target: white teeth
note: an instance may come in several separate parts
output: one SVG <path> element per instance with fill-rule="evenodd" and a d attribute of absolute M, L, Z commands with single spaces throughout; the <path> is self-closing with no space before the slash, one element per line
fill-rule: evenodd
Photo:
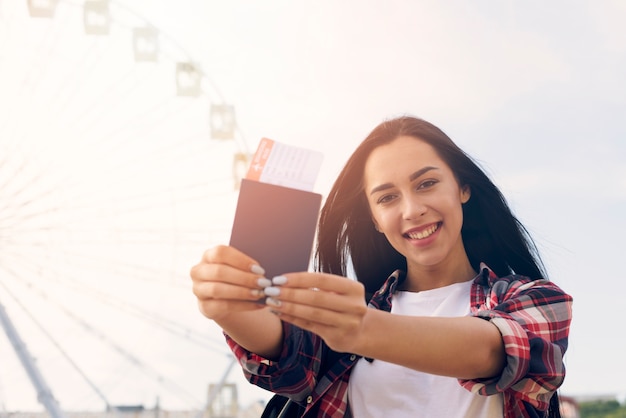
<path fill-rule="evenodd" d="M 409 233 L 406 235 L 411 239 L 422 239 L 426 238 L 434 233 L 438 228 L 438 224 L 436 224 L 422 231 Z"/>

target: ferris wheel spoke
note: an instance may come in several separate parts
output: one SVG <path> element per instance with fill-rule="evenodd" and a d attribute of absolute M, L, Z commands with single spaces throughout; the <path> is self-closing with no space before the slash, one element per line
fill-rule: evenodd
<path fill-rule="evenodd" d="M 140 359 L 140 357 L 133 353 L 131 349 L 118 342 L 104 331 L 99 328 L 99 326 L 86 320 L 84 315 L 74 312 L 62 303 L 53 298 L 46 292 L 39 288 L 31 290 L 46 302 L 54 306 L 61 312 L 73 321 L 80 325 L 84 330 L 100 341 L 105 344 L 113 351 L 125 359 L 128 363 L 154 382 L 175 393 L 187 401 L 191 402 L 195 405 L 201 405 L 201 401 L 182 387 L 162 374 L 157 370 Z M 21 308 L 26 309 L 24 305 L 20 303 Z M 28 316 L 32 315 L 26 310 Z"/>
<path fill-rule="evenodd" d="M 36 325 L 40 332 L 45 335 L 48 340 L 51 341 L 56 348 L 63 356 L 68 363 L 81 377 L 86 383 L 106 405 L 107 409 L 111 406 L 110 402 L 98 387 L 96 383 L 92 381 L 88 375 L 84 371 L 67 352 L 67 351 L 63 346 L 46 328 L 28 309 L 9 289 L 0 279 L 0 287 L 3 287 L 5 291 L 14 301 Z"/>
<path fill-rule="evenodd" d="M 44 267 L 49 271 L 51 279 L 45 283 L 49 287 L 68 289 L 78 297 L 91 299 L 95 302 L 123 311 L 154 327 L 164 331 L 179 339 L 198 346 L 203 349 L 213 351 L 223 355 L 227 355 L 225 348 L 221 342 L 207 335 L 162 315 L 158 312 L 141 306 L 126 299 L 123 299 L 108 291 L 85 285 L 76 274 L 67 275 L 63 270 L 53 266 L 52 268 Z M 26 277 L 37 277 L 44 266 L 30 263 L 23 259 L 22 272 L 18 273 L 14 270 L 10 271 L 12 277 L 25 287 L 36 292 L 42 299 L 53 300 L 56 307 L 64 304 L 57 298 L 46 292 L 41 282 L 35 279 L 30 279 Z M 4 288 L 8 290 L 6 283 L 1 283 Z M 32 318 L 36 316 L 29 314 Z"/>
<path fill-rule="evenodd" d="M 210 369 L 225 367 L 231 357 L 217 326 L 199 316 L 190 291 L 189 269 L 207 245 L 225 241 L 232 221 L 229 208 L 235 209 L 238 170 L 235 174 L 235 161 L 245 162 L 249 152 L 244 135 L 234 119 L 234 112 L 210 77 L 182 46 L 153 24 L 118 1 L 109 1 L 108 31 L 90 35 L 84 17 L 85 1 L 59 0 L 54 17 L 32 18 L 24 7 L 0 0 L 0 112 L 4 116 L 0 124 L 0 284 L 16 297 L 7 312 L 17 312 L 18 323 L 26 329 L 48 330 L 50 342 L 37 353 L 44 370 L 61 370 L 63 362 L 75 362 L 111 402 L 126 394 L 116 392 L 141 376 L 187 404 L 204 395 L 203 383 L 192 386 L 184 380 L 169 379 L 167 369 L 151 365 L 174 365 L 181 359 L 165 351 L 139 353 L 122 335 L 145 335 L 189 350 L 219 352 L 219 360 Z M 65 336 L 80 345 L 87 344 L 111 365 L 104 376 L 92 375 L 97 366 L 80 356 Z M 137 51 L 136 36 L 143 36 L 149 53 L 142 55 Z M 78 399 L 62 399 L 66 405 L 78 405 Z M 26 340 L 38 341 L 39 336 L 27 334 Z"/>

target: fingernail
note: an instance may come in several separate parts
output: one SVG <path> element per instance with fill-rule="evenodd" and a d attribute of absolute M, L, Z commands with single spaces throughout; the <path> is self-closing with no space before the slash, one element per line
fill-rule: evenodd
<path fill-rule="evenodd" d="M 266 305 L 275 307 L 279 307 L 282 305 L 280 301 L 274 298 L 270 297 L 269 297 L 265 299 L 265 301 Z"/>
<path fill-rule="evenodd" d="M 279 296 L 281 291 L 280 292 L 280 288 L 274 287 L 267 287 L 263 289 L 263 290 L 266 296 Z"/>
<path fill-rule="evenodd" d="M 261 298 L 265 296 L 265 294 L 262 289 L 251 289 L 250 293 L 251 293 L 252 296 L 257 298 Z"/>
<path fill-rule="evenodd" d="M 272 279 L 273 286 L 274 285 L 283 285 L 287 283 L 287 277 L 285 276 L 277 276 Z"/>
<path fill-rule="evenodd" d="M 253 264 L 250 269 L 252 273 L 263 275 L 265 274 L 265 270 L 260 266 L 256 264 Z"/>
<path fill-rule="evenodd" d="M 258 286 L 264 288 L 272 286 L 272 281 L 268 279 L 263 277 L 264 278 L 259 278 L 257 281 Z"/>

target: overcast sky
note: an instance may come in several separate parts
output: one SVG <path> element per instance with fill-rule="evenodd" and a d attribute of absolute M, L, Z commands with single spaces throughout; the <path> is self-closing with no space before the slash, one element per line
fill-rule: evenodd
<path fill-rule="evenodd" d="M 403 114 L 417 115 L 438 125 L 484 166 L 538 242 L 551 279 L 575 297 L 574 312 L 563 395 L 610 394 L 626 395 L 623 321 L 626 311 L 622 296 L 626 289 L 623 266 L 626 201 L 626 3 L 620 0 L 534 1 L 278 1 L 122 0 L 112 9 L 114 21 L 151 21 L 165 40 L 176 41 L 170 60 L 186 54 L 203 69 L 206 94 L 196 99 L 172 97 L 171 63 L 165 55 L 155 64 L 135 64 L 123 50 L 130 28 L 119 27 L 108 37 L 88 38 L 81 33 L 80 2 L 60 2 L 53 24 L 29 20 L 24 1 L 0 0 L 0 111 L 0 186 L 0 198 L 22 202 L 2 210 L 0 234 L 0 299 L 19 326 L 63 408 L 102 408 L 101 398 L 66 366 L 64 358 L 25 312 L 37 318 L 111 402 L 153 405 L 157 395 L 164 407 L 196 406 L 205 400 L 207 387 L 225 372 L 229 359 L 217 328 L 199 315 L 189 288 L 188 270 L 207 246 L 227 241 L 235 197 L 230 176 L 232 154 L 246 147 L 252 151 L 261 137 L 319 150 L 325 155 L 316 190 L 325 195 L 352 149 L 383 119 Z M 0 410 L 41 408 L 5 336 L 0 333 Z M 239 127 L 238 142 L 210 143 L 199 138 L 207 129 L 207 100 L 232 103 Z M 209 350 L 161 327 L 168 319 L 181 321 L 195 333 L 210 337 Z M 245 402 L 268 396 L 241 383 L 238 388 Z M 48 213 L 38 221 L 22 221 L 32 207 Z M 139 307 L 153 313 L 161 329 L 140 318 Z M 176 383 L 137 385 L 141 379 Z M 23 196 L 38 199 L 24 210 Z M 241 382 L 240 372 L 234 369 L 229 379 Z M 136 376 L 130 363 L 142 363 Z M 52 194 L 21 190 L 53 190 Z"/>

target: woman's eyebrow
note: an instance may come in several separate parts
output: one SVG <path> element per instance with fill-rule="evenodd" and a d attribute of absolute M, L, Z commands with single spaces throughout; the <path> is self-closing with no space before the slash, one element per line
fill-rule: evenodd
<path fill-rule="evenodd" d="M 370 194 L 371 195 L 377 192 L 393 187 L 394 186 L 390 183 L 385 183 L 371 189 Z"/>
<path fill-rule="evenodd" d="M 436 170 L 439 168 L 431 166 L 427 166 L 413 173 L 409 176 L 409 180 L 412 181 L 413 181 L 421 176 L 427 172 L 432 170 Z"/>
<path fill-rule="evenodd" d="M 427 166 L 413 173 L 409 176 L 409 181 L 413 181 L 429 171 L 439 169 L 436 167 L 431 166 Z M 386 183 L 379 185 L 371 189 L 370 194 L 371 195 L 377 192 L 393 187 L 393 183 Z"/>

